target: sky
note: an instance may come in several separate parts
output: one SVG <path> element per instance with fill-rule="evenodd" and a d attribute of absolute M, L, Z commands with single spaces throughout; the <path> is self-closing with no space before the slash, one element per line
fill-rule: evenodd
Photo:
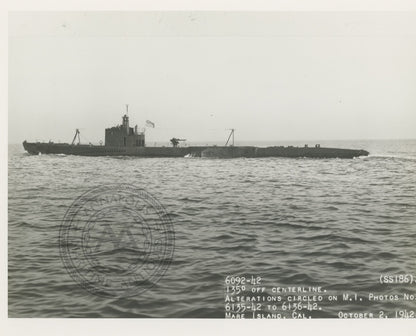
<path fill-rule="evenodd" d="M 231 128 L 235 129 L 236 141 L 346 140 L 361 139 L 399 139 L 416 138 L 416 12 L 15 12 L 9 14 L 9 130 L 9 143 L 20 143 L 24 140 L 39 141 L 71 142 L 76 128 L 81 130 L 81 141 L 97 143 L 104 138 L 104 129 L 121 123 L 121 118 L 129 104 L 130 125 L 144 127 L 146 120 L 154 121 L 156 128 L 146 128 L 146 142 L 166 142 L 173 137 L 186 138 L 188 143 L 204 141 L 225 141 Z"/>

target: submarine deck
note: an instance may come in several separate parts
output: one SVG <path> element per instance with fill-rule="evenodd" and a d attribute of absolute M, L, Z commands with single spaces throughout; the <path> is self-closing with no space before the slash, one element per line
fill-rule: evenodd
<path fill-rule="evenodd" d="M 33 143 L 23 141 L 24 150 L 31 154 L 60 154 L 90 156 L 126 156 L 149 157 L 183 157 L 187 156 L 196 157 L 235 158 L 242 157 L 251 158 L 274 157 L 290 157 L 295 158 L 299 157 L 320 158 L 351 158 L 369 155 L 367 151 L 363 150 L 336 148 L 314 147 L 295 147 L 291 146 L 287 147 L 279 146 L 264 147 L 246 146 L 200 146 L 178 147 L 118 147 L 87 145 L 74 145 L 62 143 L 43 143 L 39 142 Z"/>

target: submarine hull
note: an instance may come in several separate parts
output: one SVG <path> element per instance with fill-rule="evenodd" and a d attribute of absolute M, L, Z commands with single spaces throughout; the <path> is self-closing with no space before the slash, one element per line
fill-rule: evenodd
<path fill-rule="evenodd" d="M 252 158 L 275 157 L 284 157 L 297 158 L 301 157 L 316 158 L 352 158 L 362 156 L 366 156 L 370 153 L 364 150 L 316 147 L 285 147 L 281 146 L 265 147 L 243 146 L 201 146 L 179 147 L 122 147 L 110 146 L 80 145 L 45 143 L 38 142 L 32 143 L 24 141 L 23 146 L 27 152 L 34 155 L 43 154 L 59 154 L 89 156 L 124 156 L 147 157 L 200 157 L 223 158 L 237 158 L 241 157 Z"/>

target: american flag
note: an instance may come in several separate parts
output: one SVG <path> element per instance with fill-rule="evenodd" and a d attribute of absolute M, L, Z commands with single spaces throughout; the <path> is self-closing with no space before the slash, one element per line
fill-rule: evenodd
<path fill-rule="evenodd" d="M 146 120 L 146 127 L 148 127 L 155 128 L 155 124 L 149 120 Z"/>

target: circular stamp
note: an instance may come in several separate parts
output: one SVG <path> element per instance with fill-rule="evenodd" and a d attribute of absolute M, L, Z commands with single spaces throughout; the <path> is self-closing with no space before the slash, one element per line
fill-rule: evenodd
<path fill-rule="evenodd" d="M 175 237 L 173 224 L 166 210 L 159 201 L 143 189 L 124 184 L 98 186 L 83 194 L 73 202 L 67 211 L 61 225 L 59 239 L 60 257 L 66 269 L 70 275 L 77 283 L 90 292 L 99 296 L 124 297 L 137 295 L 154 286 L 166 272 L 173 258 Z"/>

